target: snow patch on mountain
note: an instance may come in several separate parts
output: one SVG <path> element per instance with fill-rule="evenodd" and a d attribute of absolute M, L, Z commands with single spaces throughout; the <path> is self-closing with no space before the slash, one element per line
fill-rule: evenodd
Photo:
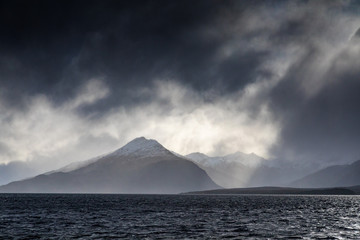
<path fill-rule="evenodd" d="M 186 158 L 190 159 L 196 163 L 206 167 L 215 167 L 220 165 L 233 163 L 240 164 L 245 166 L 254 168 L 263 165 L 266 161 L 265 159 L 253 153 L 249 154 L 241 153 L 243 152 L 238 152 L 231 154 L 223 156 L 215 157 L 210 157 L 202 153 L 196 152 L 197 153 L 192 153 L 188 155 L 186 155 Z"/>
<path fill-rule="evenodd" d="M 186 159 L 187 158 L 200 165 L 206 167 L 215 167 L 222 164 L 227 161 L 222 157 L 210 157 L 202 153 L 196 152 L 197 153 L 192 153 L 188 155 L 186 155 Z"/>
<path fill-rule="evenodd" d="M 227 161 L 234 162 L 239 162 L 246 166 L 251 167 L 257 167 L 262 165 L 266 163 L 266 160 L 263 158 L 253 153 L 248 154 L 240 152 L 235 152 L 235 153 L 227 155 L 224 157 Z"/>
<path fill-rule="evenodd" d="M 147 139 L 143 137 L 140 137 L 133 140 L 121 148 L 110 154 L 109 156 L 126 156 L 147 157 L 153 157 L 166 155 L 171 154 L 171 152 L 165 148 L 155 140 L 151 139 Z"/>

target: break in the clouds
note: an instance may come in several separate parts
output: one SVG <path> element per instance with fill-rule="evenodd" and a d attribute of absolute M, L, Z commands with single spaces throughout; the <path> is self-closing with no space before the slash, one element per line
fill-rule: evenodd
<path fill-rule="evenodd" d="M 236 151 L 253 152 L 268 158 L 277 158 L 294 161 L 328 163 L 333 162 L 348 162 L 360 158 L 359 141 L 360 132 L 358 104 L 360 96 L 360 25 L 359 6 L 356 1 L 118 1 L 31 1 L 5 1 L 1 3 L 0 26 L 0 122 L 0 162 L 39 160 L 58 164 L 92 157 L 115 149 L 135 137 L 144 136 L 156 139 L 170 149 L 183 154 L 199 151 L 213 155 L 224 154 Z"/>

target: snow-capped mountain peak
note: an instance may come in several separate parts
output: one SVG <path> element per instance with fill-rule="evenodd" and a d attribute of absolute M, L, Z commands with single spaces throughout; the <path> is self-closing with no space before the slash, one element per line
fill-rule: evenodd
<path fill-rule="evenodd" d="M 111 155 L 116 156 L 147 156 L 145 157 L 154 156 L 160 156 L 166 154 L 171 154 L 171 153 L 155 140 L 151 139 L 147 139 L 144 137 L 139 137 L 131 141 L 121 148 L 112 153 Z"/>

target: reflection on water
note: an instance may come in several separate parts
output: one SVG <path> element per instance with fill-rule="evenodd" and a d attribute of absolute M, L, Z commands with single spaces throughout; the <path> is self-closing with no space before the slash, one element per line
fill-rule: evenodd
<path fill-rule="evenodd" d="M 159 239 L 180 238 L 200 239 L 207 238 L 272 238 L 297 238 L 301 239 L 318 238 L 358 238 L 360 234 L 360 197 L 354 196 L 232 196 L 225 195 L 217 196 L 153 195 L 82 195 L 0 194 L 0 239 L 7 239 L 44 238 L 42 239 L 61 238 L 65 239 L 72 238 L 130 238 L 134 239 L 155 238 Z"/>

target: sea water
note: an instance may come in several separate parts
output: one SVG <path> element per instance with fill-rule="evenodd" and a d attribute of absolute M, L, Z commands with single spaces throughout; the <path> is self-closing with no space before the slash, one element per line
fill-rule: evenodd
<path fill-rule="evenodd" d="M 296 239 L 326 238 L 333 239 L 360 239 L 360 196 L 305 196 L 261 195 L 139 195 L 73 194 L 0 194 L 0 239 L 116 239 L 120 238 L 131 239 L 217 239 L 221 238 L 236 239 L 287 239 L 291 238 Z"/>

